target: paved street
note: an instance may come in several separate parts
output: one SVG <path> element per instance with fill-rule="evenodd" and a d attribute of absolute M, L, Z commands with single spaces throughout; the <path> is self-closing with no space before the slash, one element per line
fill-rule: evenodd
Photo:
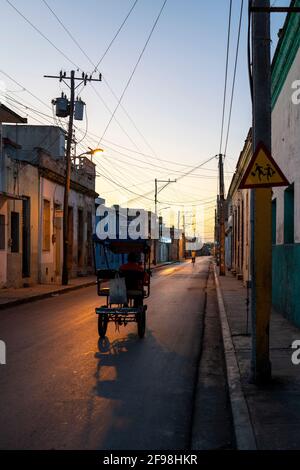
<path fill-rule="evenodd" d="M 182 263 L 157 270 L 152 279 L 152 292 L 148 304 L 148 326 L 146 336 L 143 340 L 137 339 L 135 323 L 115 332 L 115 325 L 109 324 L 107 339 L 98 343 L 97 320 L 93 310 L 100 303 L 93 286 L 74 292 L 1 311 L 0 316 L 1 338 L 7 343 L 7 365 L 0 369 L 1 404 L 0 409 L 0 448 L 113 449 L 180 449 L 192 447 L 195 395 L 197 390 L 198 372 L 206 302 L 206 290 L 210 258 L 201 258 L 194 267 L 191 263 Z M 224 419 L 229 421 L 229 412 L 223 407 Z M 225 388 L 221 394 L 224 402 Z M 223 413 L 220 409 L 218 421 Z M 214 426 L 210 419 L 210 429 Z"/>

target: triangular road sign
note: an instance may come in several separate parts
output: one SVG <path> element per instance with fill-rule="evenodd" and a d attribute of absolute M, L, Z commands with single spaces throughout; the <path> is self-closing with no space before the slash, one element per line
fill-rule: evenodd
<path fill-rule="evenodd" d="M 272 187 L 279 186 L 288 186 L 289 182 L 263 143 L 259 143 L 255 152 L 249 163 L 245 173 L 239 186 L 239 189 Z"/>

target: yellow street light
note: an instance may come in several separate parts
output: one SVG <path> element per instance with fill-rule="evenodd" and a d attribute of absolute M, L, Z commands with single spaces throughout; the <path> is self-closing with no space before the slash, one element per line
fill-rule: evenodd
<path fill-rule="evenodd" d="M 84 156 L 85 155 L 91 155 L 91 162 L 93 158 L 92 157 L 95 156 L 100 156 L 101 153 L 105 151 L 104 150 L 100 148 L 97 148 L 93 149 L 89 147 L 88 148 L 89 150 L 84 152 L 74 158 L 80 158 Z"/>
<path fill-rule="evenodd" d="M 100 148 L 97 148 L 93 149 L 89 148 L 89 152 L 86 153 L 89 154 L 93 157 L 94 155 L 95 157 L 100 156 L 101 153 L 105 151 L 104 150 Z"/>

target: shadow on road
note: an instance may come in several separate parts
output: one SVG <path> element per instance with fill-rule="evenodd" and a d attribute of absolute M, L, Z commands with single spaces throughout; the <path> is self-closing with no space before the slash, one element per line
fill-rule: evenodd
<path fill-rule="evenodd" d="M 145 339 L 141 341 L 134 333 L 111 342 L 106 338 L 98 341 L 98 350 L 95 355 L 97 361 L 95 376 L 96 382 L 91 392 L 91 397 L 88 407 L 88 415 L 91 421 L 94 417 L 94 411 L 97 400 L 103 398 L 108 401 L 107 406 L 111 410 L 109 421 L 101 424 L 106 430 L 101 436 L 101 440 L 98 444 L 98 449 L 184 449 L 189 446 L 191 418 L 191 404 L 193 397 L 193 388 L 197 365 L 195 361 L 164 348 L 156 339 L 148 329 Z M 89 444 L 89 423 L 84 432 L 84 438 L 88 448 Z"/>

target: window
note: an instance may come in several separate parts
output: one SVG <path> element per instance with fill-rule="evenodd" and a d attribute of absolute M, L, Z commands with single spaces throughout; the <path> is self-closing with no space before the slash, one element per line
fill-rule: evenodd
<path fill-rule="evenodd" d="M 83 240 L 84 236 L 83 229 L 84 231 L 83 214 L 83 210 L 78 208 L 77 232 L 77 262 L 79 267 L 83 267 Z"/>
<path fill-rule="evenodd" d="M 272 202 L 272 244 L 275 245 L 276 243 L 276 234 L 277 226 L 276 222 L 277 210 L 277 203 L 276 199 L 273 199 Z"/>
<path fill-rule="evenodd" d="M 17 212 L 11 212 L 11 252 L 14 253 L 18 253 L 19 251 L 19 213 Z"/>
<path fill-rule="evenodd" d="M 0 250 L 5 250 L 5 215 L 1 214 L 0 217 Z"/>
<path fill-rule="evenodd" d="M 294 184 L 292 184 L 284 191 L 284 244 L 290 244 L 294 243 Z"/>
<path fill-rule="evenodd" d="M 50 201 L 44 199 L 43 204 L 43 251 L 50 251 Z"/>

